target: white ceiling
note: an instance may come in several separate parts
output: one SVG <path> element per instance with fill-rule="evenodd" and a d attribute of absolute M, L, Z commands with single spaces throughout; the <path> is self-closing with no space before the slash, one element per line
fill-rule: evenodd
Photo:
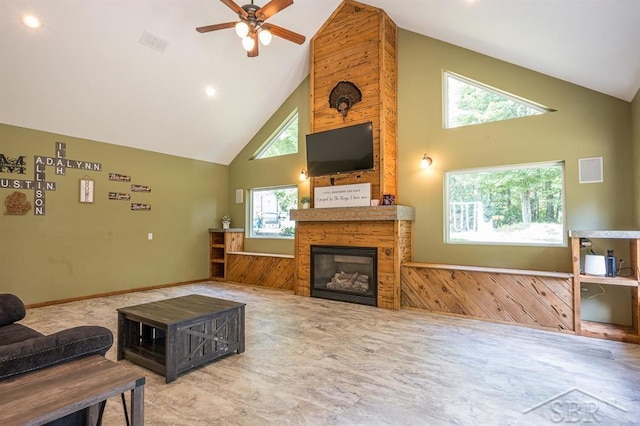
<path fill-rule="evenodd" d="M 194 30 L 198 26 L 237 20 L 232 10 L 217 0 L 1 0 L 0 11 L 0 122 L 14 125 L 228 165 L 308 73 L 310 39 L 340 3 L 340 0 L 298 0 L 268 21 L 307 36 L 307 40 L 302 47 L 276 37 L 270 46 L 262 48 L 257 58 L 248 58 L 232 28 L 202 35 Z M 452 43 L 628 101 L 632 99 L 640 87 L 640 0 L 363 0 L 368 4 L 384 9 L 399 27 Z M 169 42 L 164 54 L 138 43 L 144 30 Z M 43 19 L 44 27 L 36 32 L 21 25 L 20 16 L 28 11 Z M 206 85 L 214 86 L 218 93 L 212 98 L 205 94 Z"/>

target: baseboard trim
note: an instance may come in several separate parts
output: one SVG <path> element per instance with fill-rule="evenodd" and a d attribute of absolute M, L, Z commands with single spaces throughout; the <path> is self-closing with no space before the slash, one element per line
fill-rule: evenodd
<path fill-rule="evenodd" d="M 124 294 L 144 291 L 172 287 L 192 284 L 210 281 L 209 277 L 204 279 L 193 280 L 174 283 L 163 284 L 145 287 L 122 290 L 110 292 L 63 299 L 25 305 L 25 308 L 29 309 L 55 305 L 71 302 L 97 298 Z"/>

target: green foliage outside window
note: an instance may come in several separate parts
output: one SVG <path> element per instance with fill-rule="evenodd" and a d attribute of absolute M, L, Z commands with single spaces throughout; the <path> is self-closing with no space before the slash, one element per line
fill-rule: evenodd
<path fill-rule="evenodd" d="M 298 197 L 297 186 L 288 186 L 284 187 L 277 187 L 254 189 L 250 190 L 251 210 L 251 237 L 260 238 L 293 238 L 295 231 L 294 223 L 290 218 L 290 210 L 297 208 L 297 199 Z"/>
<path fill-rule="evenodd" d="M 497 121 L 542 114 L 546 109 L 523 100 L 518 99 L 513 96 L 451 74 L 445 73 L 447 93 L 447 108 L 446 115 L 447 119 L 446 128 L 452 128 Z"/>
<path fill-rule="evenodd" d="M 298 114 L 296 112 L 275 136 L 273 136 L 263 149 L 259 153 L 256 158 L 260 159 L 296 153 L 298 152 Z"/>
<path fill-rule="evenodd" d="M 521 166 L 509 168 L 455 172 L 447 172 L 448 220 L 448 240 L 452 242 L 479 241 L 501 243 L 561 244 L 564 240 L 563 179 L 563 167 L 561 163 L 539 165 Z"/>
<path fill-rule="evenodd" d="M 293 191 L 290 187 L 286 189 L 277 189 L 272 191 L 276 197 L 278 201 L 279 207 L 281 212 L 287 212 L 291 209 L 297 207 L 297 190 Z"/>

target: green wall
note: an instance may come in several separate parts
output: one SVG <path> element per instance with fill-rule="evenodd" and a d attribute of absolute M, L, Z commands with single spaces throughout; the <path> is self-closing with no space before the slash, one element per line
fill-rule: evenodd
<path fill-rule="evenodd" d="M 620 194 L 631 194 L 630 127 L 630 108 L 627 102 L 461 48 L 407 31 L 399 31 L 399 203 L 416 207 L 414 261 L 558 271 L 571 271 L 569 248 L 540 248 L 520 246 L 444 245 L 443 221 L 444 209 L 443 172 L 470 168 L 561 160 L 565 161 L 565 209 L 567 229 L 614 229 L 629 228 L 633 225 L 632 198 Z M 442 70 L 451 71 L 557 110 L 548 114 L 454 129 L 442 129 Z M 578 184 L 578 158 L 604 157 L 604 184 Z M 426 171 L 419 168 L 419 160 L 425 151 L 433 158 L 433 167 Z"/>
<path fill-rule="evenodd" d="M 620 195 L 633 193 L 632 177 L 631 108 L 627 102 L 458 47 L 404 30 L 399 30 L 399 112 L 398 203 L 415 207 L 414 261 L 570 272 L 570 248 L 444 244 L 443 223 L 444 202 L 443 172 L 450 170 L 560 160 L 565 161 L 566 185 L 566 229 L 628 229 L 634 226 L 634 198 Z M 244 221 L 245 204 L 234 204 L 234 190 L 297 183 L 299 170 L 305 165 L 304 136 L 308 131 L 309 97 L 308 80 L 305 80 L 230 165 L 230 209 L 235 226 L 237 217 Z M 549 114 L 455 129 L 442 129 L 442 74 L 443 70 L 451 71 L 558 110 Z M 300 152 L 296 155 L 260 160 L 248 160 L 296 106 L 300 112 Z M 604 182 L 597 184 L 578 184 L 578 158 L 604 157 Z M 247 240 L 246 250 L 293 254 L 293 241 Z M 428 170 L 420 169 L 419 162 L 425 151 L 434 159 L 433 167 Z M 300 188 L 300 194 L 308 193 L 308 184 Z"/>
<path fill-rule="evenodd" d="M 161 154 L 114 145 L 0 124 L 0 152 L 10 159 L 25 156 L 27 166 L 26 175 L 0 173 L 0 178 L 31 180 L 34 176 L 34 155 L 55 157 L 55 142 L 66 142 L 66 158 L 103 164 L 101 173 L 67 168 L 66 175 L 55 175 L 52 167 L 46 167 L 46 181 L 56 182 L 57 189 L 46 193 L 46 215 L 34 216 L 33 210 L 22 216 L 0 215 L 0 264 L 2 268 L 0 292 L 15 293 L 29 304 L 208 278 L 208 228 L 217 227 L 219 218 L 228 210 L 228 170 L 226 166 Z M 79 179 L 86 175 L 95 181 L 95 203 L 82 205 L 79 200 Z M 151 193 L 132 193 L 128 183 L 108 181 L 109 172 L 131 175 L 132 183 L 151 186 Z M 108 200 L 109 191 L 131 193 L 131 201 Z M 149 203 L 152 211 L 131 211 L 130 202 Z M 15 190 L 0 188 L 0 195 L 3 200 Z M 33 190 L 20 190 L 33 205 Z M 146 239 L 149 232 L 153 233 L 153 240 Z"/>
<path fill-rule="evenodd" d="M 639 189 L 632 184 L 640 169 L 637 158 L 640 147 L 640 99 L 630 103 L 405 30 L 399 30 L 399 95 L 398 202 L 415 208 L 414 261 L 558 271 L 571 271 L 569 248 L 543 248 L 511 246 L 455 245 L 443 244 L 443 171 L 554 160 L 566 161 L 566 229 L 627 229 L 639 224 L 637 201 Z M 68 169 L 66 176 L 57 176 L 47 169 L 47 179 L 57 183 L 57 191 L 46 193 L 46 216 L 0 216 L 2 277 L 0 291 L 18 293 L 28 304 L 207 278 L 207 228 L 218 227 L 221 215 L 230 214 L 233 228 L 246 226 L 248 189 L 280 185 L 298 185 L 300 196 L 309 194 L 309 181 L 299 182 L 298 173 L 305 165 L 305 136 L 309 131 L 309 79 L 305 79 L 227 167 L 225 166 L 0 124 L 0 152 L 8 157 L 27 156 L 27 175 L 0 174 L 0 178 L 32 179 L 34 155 L 54 156 L 56 141 L 67 143 L 67 158 L 102 163 L 103 172 L 90 172 Z M 447 130 L 442 128 L 442 70 L 449 70 L 558 110 L 550 114 Z M 299 153 L 260 161 L 250 159 L 296 107 L 299 114 Z M 109 171 L 133 176 L 133 183 L 152 186 L 151 194 L 133 194 L 133 201 L 152 204 L 151 212 L 131 212 L 129 202 L 107 200 L 108 191 L 128 192 L 128 185 L 107 180 Z M 577 181 L 578 158 L 604 156 L 604 183 L 580 185 Z M 293 239 L 246 239 L 245 251 L 293 254 Z M 92 204 L 78 203 L 78 180 L 86 174 L 96 182 L 96 201 Z M 419 161 L 425 151 L 435 160 L 430 170 L 419 169 Z M 245 192 L 243 203 L 234 202 L 237 188 Z M 9 195 L 13 190 L 0 188 L 0 193 Z M 32 203 L 34 193 L 23 190 Z M 152 241 L 146 240 L 149 232 L 155 233 Z"/>
<path fill-rule="evenodd" d="M 298 185 L 298 196 L 309 195 L 309 180 L 302 182 L 298 179 L 302 168 L 306 168 L 306 134 L 309 133 L 310 119 L 309 113 L 310 107 L 309 77 L 307 77 L 294 91 L 237 156 L 229 166 L 229 209 L 233 227 L 246 227 L 248 223 L 248 189 L 272 186 L 291 185 Z M 253 160 L 253 156 L 274 133 L 296 108 L 298 109 L 299 132 L 298 153 L 284 156 Z M 293 239 L 279 239 L 245 238 L 245 251 L 285 254 L 293 254 L 294 246 Z M 239 189 L 244 191 L 243 203 L 235 203 L 235 192 Z"/>
<path fill-rule="evenodd" d="M 632 164 L 633 170 L 634 196 L 633 198 L 635 202 L 635 228 L 640 230 L 640 89 L 636 94 L 631 104 L 632 139 Z"/>

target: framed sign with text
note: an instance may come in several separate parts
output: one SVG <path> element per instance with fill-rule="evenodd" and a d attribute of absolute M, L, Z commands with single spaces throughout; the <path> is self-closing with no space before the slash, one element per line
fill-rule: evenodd
<path fill-rule="evenodd" d="M 371 197 L 371 183 L 363 183 L 361 184 L 340 185 L 336 186 L 318 187 L 314 187 L 314 208 L 320 208 L 343 207 L 369 206 Z"/>

